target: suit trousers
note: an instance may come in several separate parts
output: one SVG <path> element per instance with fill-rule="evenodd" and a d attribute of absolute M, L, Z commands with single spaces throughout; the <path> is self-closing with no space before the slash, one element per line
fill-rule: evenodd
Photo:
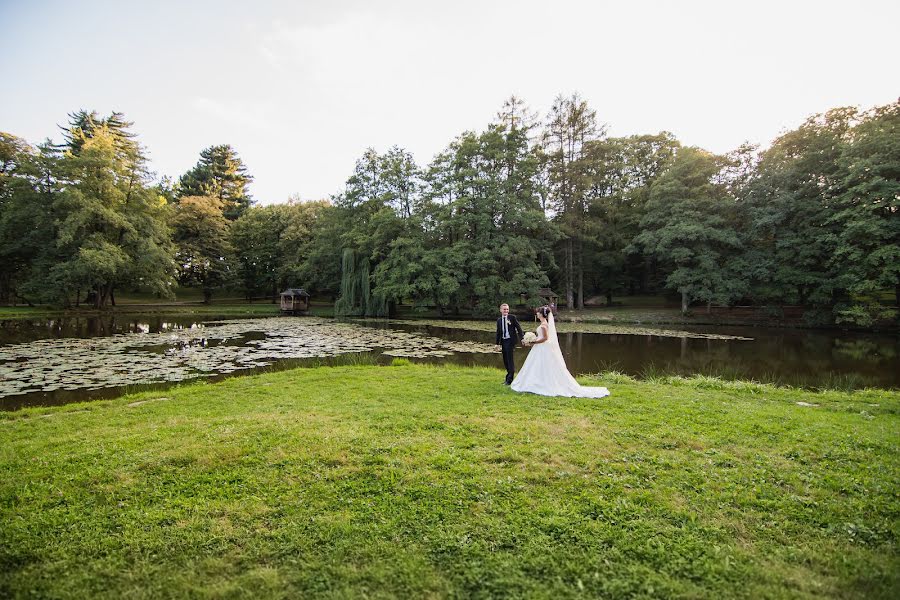
<path fill-rule="evenodd" d="M 514 354 L 515 344 L 515 337 L 511 337 L 508 339 L 502 339 L 501 344 L 503 360 L 507 372 L 506 379 L 506 384 L 510 384 L 513 380 L 515 372 Z"/>

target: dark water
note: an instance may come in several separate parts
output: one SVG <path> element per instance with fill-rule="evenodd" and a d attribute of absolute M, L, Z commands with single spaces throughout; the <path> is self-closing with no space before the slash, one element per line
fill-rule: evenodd
<path fill-rule="evenodd" d="M 613 370 L 637 376 L 653 374 L 708 374 L 730 379 L 745 379 L 808 387 L 834 387 L 850 389 L 864 387 L 900 388 L 900 336 L 829 331 L 744 327 L 710 327 L 680 329 L 753 338 L 753 341 L 682 338 L 647 335 L 560 333 L 560 344 L 570 369 L 575 375 Z M 200 320 L 195 317 L 127 317 L 117 316 L 0 321 L 0 347 L 46 339 L 105 337 L 125 333 L 151 333 L 175 331 L 219 320 L 211 315 Z M 172 384 L 141 385 L 137 380 L 134 386 L 105 388 L 98 390 L 59 390 L 0 397 L 0 409 L 11 410 L 30 405 L 56 404 L 117 396 L 124 392 L 167 387 Z M 214 376 L 212 380 L 269 370 L 335 364 L 389 364 L 393 358 L 375 351 L 329 358 L 279 360 L 269 367 L 250 369 Z M 493 344 L 493 333 L 428 326 L 415 326 L 384 323 L 373 327 L 388 327 L 456 341 L 472 341 Z M 446 358 L 412 359 L 413 362 L 450 362 L 459 364 L 503 367 L 499 355 L 458 353 Z M 528 351 L 520 348 L 516 353 L 517 364 L 521 365 Z M 256 337 L 252 334 L 229 344 L 242 343 Z"/>
<path fill-rule="evenodd" d="M 796 329 L 744 327 L 688 327 L 678 326 L 678 330 L 753 338 L 753 341 L 704 339 L 647 335 L 560 333 L 558 338 L 568 366 L 572 374 L 587 374 L 613 370 L 636 376 L 655 374 L 707 374 L 729 379 L 741 379 L 808 387 L 832 387 L 849 388 L 872 387 L 900 389 L 900 336 Z M 414 328 L 435 336 L 456 339 L 474 339 L 493 344 L 493 334 L 432 327 Z M 452 360 L 464 364 L 490 364 L 501 366 L 498 356 L 460 355 Z M 528 351 L 520 349 L 516 353 L 516 364 L 521 365 Z"/>

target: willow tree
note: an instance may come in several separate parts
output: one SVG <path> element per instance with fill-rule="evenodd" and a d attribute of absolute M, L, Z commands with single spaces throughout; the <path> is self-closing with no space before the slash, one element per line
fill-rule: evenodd
<path fill-rule="evenodd" d="M 337 314 L 364 314 L 370 316 L 382 316 L 390 314 L 392 307 L 405 299 L 395 294 L 397 288 L 380 285 L 373 276 L 380 265 L 390 257 L 395 240 L 419 233 L 411 221 L 417 201 L 420 173 L 410 154 L 396 146 L 383 155 L 370 148 L 357 160 L 353 174 L 348 179 L 345 191 L 334 198 L 334 204 L 345 220 L 347 226 L 337 240 L 343 250 L 341 262 L 341 295 L 336 305 Z"/>
<path fill-rule="evenodd" d="M 371 287 L 370 278 L 370 264 L 367 257 L 358 255 L 356 251 L 351 248 L 344 248 L 341 264 L 342 277 L 341 281 L 340 296 L 335 305 L 335 315 L 340 316 L 389 316 L 389 305 L 384 295 L 374 294 Z"/>

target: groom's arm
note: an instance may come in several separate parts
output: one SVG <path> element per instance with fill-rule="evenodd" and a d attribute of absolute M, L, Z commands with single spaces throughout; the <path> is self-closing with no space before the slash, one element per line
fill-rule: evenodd
<path fill-rule="evenodd" d="M 514 321 L 514 327 L 517 332 L 519 340 L 521 340 L 524 338 L 524 334 L 523 330 L 516 317 L 513 317 Z"/>

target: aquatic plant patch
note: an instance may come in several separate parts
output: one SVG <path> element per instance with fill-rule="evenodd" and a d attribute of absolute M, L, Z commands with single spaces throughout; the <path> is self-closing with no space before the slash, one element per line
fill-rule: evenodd
<path fill-rule="evenodd" d="M 555 324 L 559 333 L 592 333 L 614 335 L 631 335 L 724 340 L 737 340 L 752 341 L 752 338 L 730 335 L 696 332 L 672 329 L 633 326 L 620 324 L 603 324 L 597 323 L 560 321 Z M 494 321 L 454 320 L 389 320 L 390 324 L 437 327 L 475 331 L 494 332 L 496 326 Z M 359 319 L 354 319 L 358 322 L 370 322 L 373 320 Z M 529 325 L 523 322 L 522 327 L 527 330 Z"/>
<path fill-rule="evenodd" d="M 366 327 L 356 324 L 316 318 L 271 318 L 220 321 L 187 329 L 153 333 L 128 333 L 105 337 L 48 339 L 0 347 L 0 397 L 37 392 L 50 392 L 58 390 L 94 390 L 111 387 L 179 381 L 271 365 L 275 361 L 286 359 L 320 358 L 381 350 L 389 356 L 420 358 L 446 356 L 456 352 L 493 353 L 493 346 L 475 342 L 450 341 L 413 332 Z"/>

